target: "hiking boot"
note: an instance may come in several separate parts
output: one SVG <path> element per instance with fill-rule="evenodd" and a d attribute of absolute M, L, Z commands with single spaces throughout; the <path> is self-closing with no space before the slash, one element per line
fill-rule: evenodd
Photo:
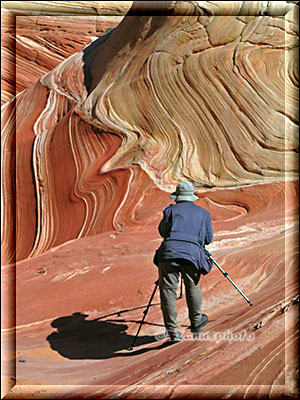
<path fill-rule="evenodd" d="M 183 333 L 179 332 L 176 334 L 170 334 L 170 342 L 173 343 L 177 343 L 181 341 L 182 339 L 182 334 Z"/>
<path fill-rule="evenodd" d="M 195 325 L 192 324 L 190 327 L 191 332 L 194 334 L 200 333 L 201 328 L 205 326 L 206 325 L 208 321 L 208 317 L 207 315 L 202 313 L 201 319 L 199 324 Z"/>

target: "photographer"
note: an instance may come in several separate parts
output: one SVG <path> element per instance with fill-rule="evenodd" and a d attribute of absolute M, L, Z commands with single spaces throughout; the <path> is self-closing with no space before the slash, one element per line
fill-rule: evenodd
<path fill-rule="evenodd" d="M 176 203 L 167 207 L 163 212 L 163 218 L 160 223 L 158 229 L 160 234 L 164 239 L 160 247 L 155 253 L 154 262 L 159 268 L 159 283 L 161 302 L 161 307 L 163 315 L 165 327 L 170 337 L 171 343 L 181 342 L 182 336 L 178 331 L 176 305 L 176 294 L 179 281 L 179 274 L 181 273 L 185 284 L 186 292 L 186 298 L 191 326 L 190 327 L 192 333 L 199 333 L 200 329 L 207 323 L 208 319 L 206 315 L 201 312 L 201 305 L 202 297 L 199 285 L 200 275 L 209 273 L 212 266 L 207 259 L 204 250 L 204 246 L 210 243 L 213 237 L 210 214 L 202 208 L 192 202 L 199 199 L 194 193 L 194 188 L 192 183 L 188 182 L 180 182 L 176 188 L 176 192 L 172 193 L 170 197 Z"/>

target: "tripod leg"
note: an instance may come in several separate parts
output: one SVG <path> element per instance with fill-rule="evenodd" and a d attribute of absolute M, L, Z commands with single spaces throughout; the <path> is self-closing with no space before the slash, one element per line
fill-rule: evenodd
<path fill-rule="evenodd" d="M 217 267 L 221 272 L 229 281 L 237 290 L 244 298 L 249 304 L 251 306 L 253 305 L 250 301 L 238 287 L 231 279 L 228 275 L 228 273 L 223 270 L 213 258 L 211 254 L 206 250 L 205 251 L 207 255 Z"/>
<path fill-rule="evenodd" d="M 130 348 L 129 346 L 129 350 L 132 350 L 135 344 L 137 338 L 142 326 L 149 309 L 154 296 L 158 286 L 159 282 L 158 279 L 155 283 L 155 287 L 151 296 L 148 304 L 146 309 L 143 311 L 144 315 L 141 322 L 135 337 L 131 346 Z"/>

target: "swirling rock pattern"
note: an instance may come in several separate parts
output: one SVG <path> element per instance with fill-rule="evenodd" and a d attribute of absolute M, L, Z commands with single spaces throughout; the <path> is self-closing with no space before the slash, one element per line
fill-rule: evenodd
<path fill-rule="evenodd" d="M 42 58 L 50 71 L 3 106 L 2 168 L 3 236 L 3 275 L 5 298 L 4 311 L 16 303 L 16 318 L 6 311 L 3 318 L 5 354 L 4 374 L 9 380 L 15 377 L 12 366 L 15 325 L 17 333 L 16 375 L 18 383 L 6 398 L 32 395 L 36 384 L 50 398 L 69 398 L 83 396 L 146 398 L 152 397 L 211 398 L 217 394 L 224 398 L 297 397 L 295 346 L 297 342 L 298 303 L 297 266 L 298 243 L 297 239 L 298 191 L 297 170 L 298 72 L 296 56 L 298 28 L 295 7 L 285 2 L 154 2 L 150 11 L 148 2 L 135 2 L 126 16 L 117 27 L 86 46 L 91 37 L 83 28 L 78 43 L 83 49 L 71 55 L 63 46 L 75 39 L 58 40 L 64 61 L 54 67 L 50 53 L 31 62 L 36 66 Z M 141 333 L 140 346 L 129 356 L 126 350 L 135 335 L 142 311 L 151 294 L 156 273 L 152 263 L 153 253 L 160 243 L 157 228 L 162 209 L 170 203 L 169 194 L 181 178 L 192 181 L 200 198 L 198 203 L 211 213 L 215 235 L 210 251 L 255 306 L 251 308 L 215 267 L 200 283 L 203 295 L 203 308 L 209 315 L 208 333 L 231 331 L 236 334 L 244 332 L 256 340 L 183 342 L 174 349 L 151 343 L 153 336 L 163 329 L 157 297 Z M 188 318 L 184 301 L 178 301 L 178 318 L 181 329 L 187 334 Z M 32 42 L 24 40 L 22 54 L 29 54 Z M 47 17 L 43 15 L 34 24 L 47 25 Z M 24 29 L 33 22 L 25 18 L 20 29 Z M 73 20 L 60 18 L 64 28 Z M 39 39 L 40 50 L 47 42 Z M 20 58 L 20 72 L 25 67 Z M 30 82 L 23 79 L 23 89 Z M 12 288 L 16 282 L 16 299 Z"/>
<path fill-rule="evenodd" d="M 100 58 L 105 57 L 105 65 L 111 61 L 110 40 L 103 47 L 89 67 L 94 79 L 90 94 L 80 110 L 95 123 L 112 130 L 124 138 L 124 144 L 103 171 L 138 164 L 154 179 L 155 183 L 164 190 L 180 179 L 192 180 L 201 191 L 203 187 L 230 187 L 275 180 L 295 176 L 295 151 L 297 144 L 295 132 L 297 115 L 295 103 L 287 113 L 286 104 L 292 103 L 296 95 L 289 86 L 294 73 L 292 68 L 295 54 L 295 36 L 284 28 L 286 20 L 267 17 L 256 17 L 245 19 L 237 17 L 172 17 L 154 20 L 147 17 L 138 18 L 143 30 L 138 24 L 132 34 L 130 44 L 125 34 L 132 25 L 128 18 L 118 27 L 124 38 L 118 49 L 118 57 L 113 57 L 113 65 L 104 71 L 99 65 Z M 136 44 L 130 52 L 132 37 Z M 287 103 L 281 94 L 286 93 Z M 153 30 L 156 23 L 160 29 Z"/>
<path fill-rule="evenodd" d="M 214 224 L 216 235 L 211 248 L 215 258 L 253 303 L 253 308 L 247 304 L 216 268 L 200 281 L 203 297 L 203 308 L 211 320 L 204 331 L 207 338 L 196 342 L 188 339 L 188 317 L 184 298 L 177 301 L 178 322 L 186 340 L 175 347 L 160 347 L 161 342 L 151 342 L 154 335 L 164 332 L 159 304 L 159 294 L 155 295 L 135 349 L 131 353 L 126 349 L 132 342 L 144 309 L 154 288 L 155 272 L 152 263 L 153 254 L 159 243 L 156 227 L 161 215 L 152 216 L 151 225 L 140 224 L 121 232 L 108 232 L 72 241 L 30 259 L 17 263 L 17 368 L 18 386 L 11 391 L 10 398 L 19 398 L 21 392 L 25 397 L 42 389 L 50 398 L 67 398 L 85 396 L 126 396 L 130 398 L 169 397 L 211 398 L 216 397 L 240 398 L 297 397 L 296 356 L 298 310 L 297 259 L 298 248 L 297 229 L 294 223 L 298 205 L 298 189 L 296 184 L 284 182 L 223 191 L 222 199 L 219 191 L 212 198 L 209 192 L 201 200 L 201 206 L 206 204 L 215 217 Z M 168 203 L 167 195 L 158 196 L 158 188 L 156 193 L 147 191 L 155 209 Z M 13 332 L 14 322 L 6 318 L 3 322 L 5 348 Z M 228 331 L 237 336 L 237 340 L 224 339 L 214 340 L 208 338 Z M 142 207 L 136 214 L 139 221 L 149 220 Z M 13 266 L 7 266 L 2 274 L 5 280 L 10 276 Z M 283 208 L 283 197 L 288 194 L 289 202 Z M 232 211 L 233 198 L 240 200 Z M 263 202 L 258 204 L 257 197 L 263 198 Z M 36 302 L 37 288 L 40 298 Z"/>
<path fill-rule="evenodd" d="M 94 16 L 101 15 L 110 16 L 108 15 L 118 16 L 125 15 L 131 6 L 133 1 L 124 1 L 120 2 L 112 1 L 70 1 L 66 2 L 62 1 L 58 4 L 57 1 L 43 1 L 43 4 L 39 1 L 31 1 L 27 3 L 7 1 L 2 1 L 2 7 L 8 10 L 14 11 L 20 14 L 33 15 L 59 16 L 63 15 L 68 16 L 78 16 L 76 15 L 85 16 Z"/>
<path fill-rule="evenodd" d="M 1 103 L 4 104 L 16 95 L 36 82 L 40 77 L 54 68 L 65 59 L 89 44 L 98 37 L 103 35 L 107 31 L 114 28 L 120 22 L 123 17 L 119 16 L 112 16 L 108 17 L 98 16 L 74 16 L 70 17 L 48 16 L 25 16 L 5 9 L 2 10 L 1 29 L 2 53 L 2 79 Z M 76 34 L 74 31 L 74 26 L 76 26 Z"/>
<path fill-rule="evenodd" d="M 136 179 L 141 168 L 161 191 L 171 191 L 180 179 L 193 181 L 198 192 L 212 188 L 236 187 L 297 177 L 297 144 L 296 133 L 297 109 L 296 74 L 294 58 L 297 45 L 297 26 L 289 12 L 283 16 L 176 16 L 181 2 L 173 10 L 175 16 L 126 16 L 115 30 L 111 31 L 60 64 L 32 87 L 18 96 L 16 103 L 17 178 L 16 183 L 17 203 L 16 258 L 22 259 L 42 252 L 65 241 L 121 227 L 135 220 L 128 205 L 137 201 L 135 188 L 144 184 Z M 4 143 L 9 143 L 14 132 L 12 123 L 4 128 Z M 10 168 L 4 167 L 4 186 L 9 193 Z M 4 252 L 5 262 L 11 262 L 14 256 L 13 248 Z M 5 237 L 12 237 L 11 226 L 5 219 Z M 4 197 L 4 206 L 9 210 L 12 194 Z M 193 4 L 192 12 L 201 14 L 202 10 L 198 4 Z M 11 104 L 4 105 L 4 113 L 11 115 Z M 25 116 L 23 108 L 29 105 L 33 110 Z M 234 10 L 228 12 L 248 14 L 246 9 Z M 131 8 L 131 13 L 137 11 L 140 3 Z M 76 221 L 69 222 L 70 215 L 76 215 Z M 4 154 L 11 148 L 4 146 Z M 8 211 L 7 218 L 11 221 L 12 216 Z M 183 2 L 185 8 L 192 4 Z"/>

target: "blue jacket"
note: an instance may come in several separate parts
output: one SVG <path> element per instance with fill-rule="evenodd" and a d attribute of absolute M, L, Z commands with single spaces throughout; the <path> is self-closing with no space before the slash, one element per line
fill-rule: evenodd
<path fill-rule="evenodd" d="M 204 245 L 208 244 L 212 241 L 213 235 L 211 222 L 211 218 L 209 212 L 190 201 L 186 201 L 170 205 L 163 212 L 163 218 L 160 223 L 158 229 L 160 234 L 164 239 L 154 259 L 154 263 L 158 265 L 160 261 L 182 259 L 192 262 L 201 273 L 209 273 L 206 258 L 204 251 Z"/>

